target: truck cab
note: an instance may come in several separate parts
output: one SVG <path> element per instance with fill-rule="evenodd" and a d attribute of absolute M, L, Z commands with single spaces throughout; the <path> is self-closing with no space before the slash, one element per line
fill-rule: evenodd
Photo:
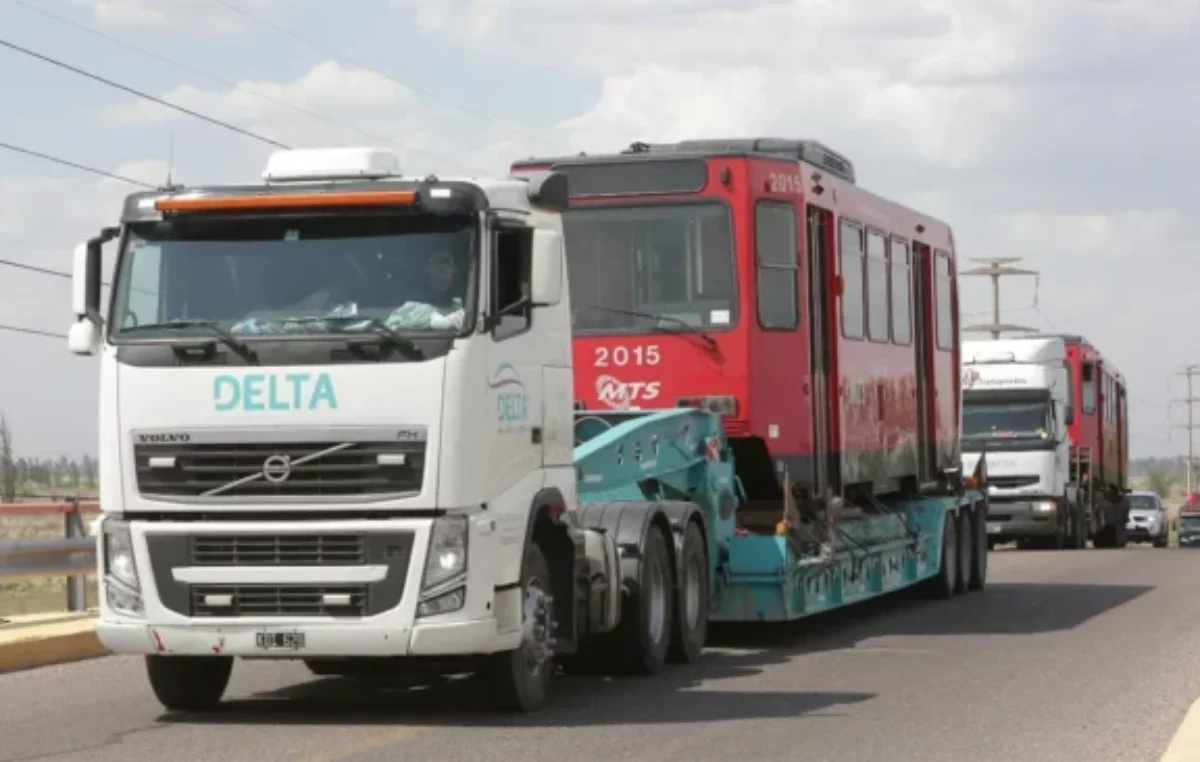
<path fill-rule="evenodd" d="M 567 204 L 564 178 L 453 180 L 406 177 L 388 150 L 344 148 L 276 152 L 258 184 L 153 190 L 128 196 L 119 222 L 75 250 L 70 350 L 100 358 L 100 641 L 113 652 L 146 654 L 154 692 L 167 708 L 200 708 L 220 699 L 234 657 L 325 659 L 349 657 L 482 659 L 490 683 L 508 704 L 536 704 L 544 681 L 552 642 L 548 611 L 555 579 L 568 600 L 581 540 L 565 528 L 543 531 L 575 503 L 570 318 L 559 211 Z M 101 301 L 101 246 L 118 241 L 111 299 Z M 534 536 L 541 538 L 542 561 L 529 561 Z"/>
<path fill-rule="evenodd" d="M 986 451 L 990 498 L 988 517 L 989 546 L 1014 540 L 1023 545 L 1049 543 L 1056 547 L 1081 547 L 1087 538 L 1086 522 L 1081 518 L 1070 473 L 1070 440 L 1067 431 L 1075 415 L 1065 345 L 1059 337 L 962 342 L 963 431 L 962 435 L 963 473 L 972 473 L 981 453 Z"/>

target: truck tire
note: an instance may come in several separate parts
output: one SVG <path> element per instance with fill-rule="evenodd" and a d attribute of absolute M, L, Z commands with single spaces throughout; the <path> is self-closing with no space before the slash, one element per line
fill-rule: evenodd
<path fill-rule="evenodd" d="M 689 521 L 683 535 L 678 566 L 679 574 L 674 623 L 668 659 L 673 662 L 691 663 L 701 659 L 707 635 L 709 612 L 709 571 L 705 538 L 696 522 Z"/>
<path fill-rule="evenodd" d="M 977 504 L 973 512 L 972 531 L 975 544 L 969 584 L 970 590 L 981 590 L 985 588 L 987 579 L 989 554 L 992 544 L 987 532 L 987 507 L 986 503 Z"/>
<path fill-rule="evenodd" d="M 675 608 L 673 597 L 673 576 L 667 540 L 662 531 L 656 527 L 650 527 L 643 550 L 636 592 L 624 598 L 618 641 L 612 646 L 620 651 L 615 655 L 623 671 L 650 676 L 663 670 L 669 648 Z"/>
<path fill-rule="evenodd" d="M 956 535 L 958 546 L 958 560 L 956 573 L 955 594 L 963 594 L 970 590 L 971 573 L 974 563 L 975 540 L 972 528 L 974 511 L 965 506 L 960 506 L 956 512 L 954 519 L 956 523 Z"/>
<path fill-rule="evenodd" d="M 1166 548 L 1168 545 L 1168 539 L 1165 533 L 1164 529 L 1164 536 L 1153 539 L 1153 547 L 1158 548 Z"/>
<path fill-rule="evenodd" d="M 928 597 L 940 599 L 947 599 L 953 596 L 957 585 L 958 569 L 958 557 L 957 524 L 956 517 L 953 512 L 946 512 L 944 519 L 940 561 L 938 573 L 923 583 L 922 590 Z"/>
<path fill-rule="evenodd" d="M 1066 536 L 1065 549 L 1076 550 L 1086 548 L 1087 539 L 1082 512 L 1075 503 L 1063 502 L 1064 506 L 1067 510 L 1067 522 L 1068 526 Z"/>
<path fill-rule="evenodd" d="M 554 613 L 550 570 L 543 551 L 536 542 L 530 542 L 526 548 L 522 571 L 522 642 L 516 649 L 496 654 L 489 658 L 480 675 L 489 705 L 494 709 L 511 712 L 527 712 L 539 708 L 547 700 L 554 668 L 553 633 Z"/>
<path fill-rule="evenodd" d="M 211 710 L 219 704 L 228 685 L 233 665 L 233 658 L 220 656 L 169 656 L 156 654 L 146 656 L 146 669 L 152 689 L 160 704 L 169 711 L 192 712 Z"/>
<path fill-rule="evenodd" d="M 1126 548 L 1129 542 L 1128 535 L 1128 530 L 1125 521 L 1119 521 L 1114 527 L 1114 547 L 1119 548 Z"/>

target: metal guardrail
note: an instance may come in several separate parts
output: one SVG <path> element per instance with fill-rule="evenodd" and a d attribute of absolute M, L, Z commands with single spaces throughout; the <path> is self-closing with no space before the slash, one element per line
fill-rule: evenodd
<path fill-rule="evenodd" d="M 67 611 L 83 611 L 86 607 L 85 575 L 94 574 L 96 562 L 95 539 L 89 535 L 84 525 L 83 514 L 98 512 L 98 503 L 73 500 L 67 502 L 0 504 L 0 517 L 62 515 L 64 520 L 64 537 L 0 542 L 0 582 L 33 577 L 67 576 Z"/>

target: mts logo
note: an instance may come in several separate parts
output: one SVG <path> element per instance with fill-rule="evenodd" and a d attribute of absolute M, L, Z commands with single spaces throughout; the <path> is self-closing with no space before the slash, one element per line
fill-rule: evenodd
<path fill-rule="evenodd" d="M 338 404 L 331 377 L 326 373 L 291 372 L 278 374 L 252 373 L 238 376 L 232 375 L 220 375 L 213 379 L 213 401 L 215 410 L 222 412 L 239 410 L 245 412 L 285 411 L 326 409 L 337 410 Z"/>

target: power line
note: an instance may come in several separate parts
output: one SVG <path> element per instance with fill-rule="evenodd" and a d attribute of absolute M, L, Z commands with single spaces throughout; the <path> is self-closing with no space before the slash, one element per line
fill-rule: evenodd
<path fill-rule="evenodd" d="M 6 259 L 0 259 L 0 266 L 5 266 L 45 275 L 67 279 L 72 279 L 72 275 L 68 272 L 50 269 Z M 110 286 L 109 281 L 102 281 L 102 286 Z"/>
<path fill-rule="evenodd" d="M 389 74 L 330 48 L 300 34 L 224 0 L 210 0 L 215 4 L 273 29 L 279 33 L 308 45 L 326 54 L 379 74 L 404 88 L 441 102 L 474 117 L 505 127 L 514 133 L 547 146 L 552 146 L 550 142 L 526 132 L 510 123 L 460 104 L 445 97 L 400 80 Z"/>
<path fill-rule="evenodd" d="M 43 268 L 23 263 L 5 259 L 0 259 L 0 265 L 26 270 L 35 273 L 70 279 L 71 275 L 65 272 Z"/>
<path fill-rule="evenodd" d="M 372 139 L 394 144 L 406 150 L 438 159 L 452 161 L 471 171 L 480 171 L 451 157 L 408 145 L 390 138 L 375 134 L 333 118 L 291 103 L 283 99 L 272 96 L 171 58 L 133 43 L 56 14 L 28 3 L 24 0 L 12 0 L 15 4 L 70 27 L 140 53 L 146 56 L 238 91 L 245 92 L 341 128 Z"/>
<path fill-rule="evenodd" d="M 68 338 L 66 334 L 62 334 L 10 325 L 0 324 L 0 331 L 6 331 L 48 338 L 64 339 Z"/>
<path fill-rule="evenodd" d="M 141 186 L 152 190 L 155 186 L 137 180 L 57 157 L 5 142 L 0 142 L 0 148 L 76 169 L 108 178 L 117 180 Z"/>
<path fill-rule="evenodd" d="M 134 88 L 121 84 L 21 46 L 0 38 L 0 45 L 92 80 L 134 95 L 209 123 L 264 143 L 285 149 L 290 147 L 287 145 L 234 125 L 172 103 Z"/>

